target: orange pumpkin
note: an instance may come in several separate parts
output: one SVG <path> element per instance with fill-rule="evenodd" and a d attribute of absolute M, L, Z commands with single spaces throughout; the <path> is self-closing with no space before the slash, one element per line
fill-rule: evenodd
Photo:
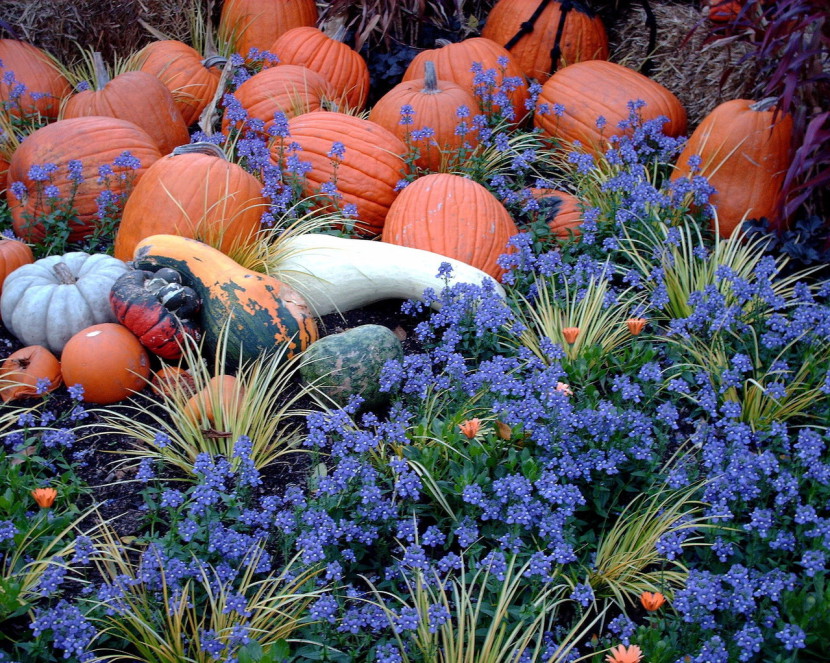
<path fill-rule="evenodd" d="M 261 120 L 264 124 L 262 135 L 267 136 L 267 131 L 275 123 L 274 116 L 277 111 L 281 112 L 288 118 L 304 113 L 321 109 L 323 100 L 332 100 L 337 97 L 337 93 L 331 83 L 322 75 L 304 66 L 282 64 L 261 71 L 242 83 L 236 90 L 233 95 L 247 112 L 249 117 Z M 232 123 L 225 113 L 222 124 L 222 130 L 227 137 L 232 126 L 239 128 L 239 123 Z"/>
<path fill-rule="evenodd" d="M 175 366 L 166 366 L 154 373 L 150 383 L 153 392 L 160 396 L 170 396 L 179 391 L 192 396 L 196 393 L 195 383 L 193 377 L 189 371 Z"/>
<path fill-rule="evenodd" d="M 582 220 L 582 206 L 578 198 L 569 193 L 553 189 L 539 188 L 534 188 L 530 190 L 531 196 L 539 202 L 542 208 L 532 214 L 532 220 L 539 218 L 546 218 L 550 229 L 559 239 L 568 239 L 572 234 L 579 237 Z"/>
<path fill-rule="evenodd" d="M 288 150 L 279 139 L 271 144 L 271 155 L 275 162 L 293 156 L 310 164 L 311 168 L 305 175 L 302 195 L 311 196 L 319 193 L 321 185 L 336 179 L 337 189 L 342 196 L 341 205 L 352 204 L 357 208 L 356 232 L 365 235 L 377 235 L 382 231 L 386 215 L 397 194 L 395 187 L 404 174 L 405 165 L 402 156 L 406 151 L 406 146 L 399 138 L 376 123 L 343 113 L 318 111 L 297 116 L 289 120 L 290 143 L 295 143 L 302 148 L 296 152 Z M 335 142 L 343 143 L 345 149 L 342 159 L 329 157 Z M 327 209 L 332 205 L 328 197 L 322 197 L 317 208 Z"/>
<path fill-rule="evenodd" d="M 261 193 L 262 185 L 256 178 L 238 165 L 228 161 L 222 149 L 212 144 L 198 143 L 177 148 L 173 153 L 158 160 L 150 167 L 127 200 L 115 242 L 114 253 L 120 260 L 131 261 L 136 246 L 141 240 L 152 235 L 164 233 L 194 238 L 216 247 L 225 253 L 253 242 L 267 204 Z"/>
<path fill-rule="evenodd" d="M 499 0 L 490 12 L 481 35 L 505 46 L 527 76 L 544 83 L 556 69 L 567 64 L 596 59 L 606 60 L 609 55 L 608 38 L 601 18 L 582 3 L 568 3 L 568 8 L 564 10 L 564 4 L 555 0 L 548 3 L 532 24 L 532 29 L 526 32 L 522 29 L 525 24 L 531 21 L 540 5 L 539 0 Z M 552 51 L 557 44 L 557 35 L 564 18 L 558 42 L 560 56 L 556 63 L 552 63 Z"/>
<path fill-rule="evenodd" d="M 728 23 L 736 19 L 739 15 L 745 3 L 745 0 L 703 0 L 701 4 L 709 20 L 715 23 Z"/>
<path fill-rule="evenodd" d="M 71 92 L 71 85 L 48 55 L 36 47 L 24 42 L 11 39 L 0 39 L 0 107 L 6 108 L 8 113 L 15 117 L 37 114 L 51 120 L 57 119 L 59 112 L 61 100 Z M 25 92 L 18 98 L 12 100 L 11 96 L 18 83 L 25 85 Z M 14 73 L 14 82 L 10 83 L 3 78 L 10 73 Z"/>
<path fill-rule="evenodd" d="M 139 168 L 130 171 L 126 181 L 117 176 L 110 178 L 110 190 L 117 195 L 124 193 L 132 183 L 137 183 L 143 174 L 161 155 L 155 141 L 142 129 L 131 122 L 114 118 L 97 116 L 61 120 L 43 127 L 29 135 L 16 150 L 11 160 L 8 175 L 10 182 L 22 181 L 30 194 L 20 201 L 8 190 L 7 195 L 16 235 L 29 242 L 41 242 L 46 234 L 40 218 L 52 208 L 36 192 L 40 184 L 29 177 L 33 165 L 54 164 L 58 167 L 51 183 L 56 186 L 61 200 L 68 200 L 75 185 L 67 176 L 69 161 L 78 160 L 82 163 L 83 180 L 77 187 L 72 203 L 78 215 L 70 223 L 69 241 L 78 241 L 92 233 L 98 221 L 98 208 L 97 197 L 106 186 L 98 181 L 100 167 L 111 163 L 126 151 L 141 162 Z"/>
<path fill-rule="evenodd" d="M 61 355 L 63 378 L 68 387 L 79 383 L 84 388 L 83 401 L 101 404 L 110 404 L 120 401 L 141 390 L 146 386 L 150 373 L 149 357 L 146 351 L 135 336 L 123 326 L 113 323 L 104 323 L 89 327 L 75 334 L 66 344 Z"/>
<path fill-rule="evenodd" d="M 30 247 L 24 243 L 16 240 L 6 239 L 0 239 L 0 294 L 2 290 L 3 283 L 8 275 L 15 270 L 24 265 L 34 263 L 34 256 Z"/>
<path fill-rule="evenodd" d="M 315 0 L 269 0 L 265 3 L 261 0 L 226 0 L 223 4 L 219 26 L 219 38 L 225 42 L 232 42 L 236 52 L 246 56 L 252 47 L 262 50 L 268 49 L 280 35 L 293 28 L 303 26 L 314 26 L 318 15 Z"/>
<path fill-rule="evenodd" d="M 425 61 L 424 78 L 402 82 L 393 88 L 376 103 L 369 116 L 370 120 L 384 127 L 404 141 L 410 150 L 417 150 L 418 154 L 415 164 L 418 168 L 436 172 L 444 171 L 468 157 L 479 143 L 478 137 L 471 132 L 457 135 L 456 130 L 460 121 L 456 113 L 462 105 L 472 111 L 477 107 L 477 100 L 472 94 L 455 83 L 438 80 L 433 62 Z M 401 111 L 404 106 L 410 106 L 414 112 L 410 119 L 410 123 L 404 124 Z M 432 137 L 416 137 L 426 128 L 432 129 Z"/>
<path fill-rule="evenodd" d="M 368 67 L 362 56 L 340 40 L 345 32 L 342 28 L 332 37 L 313 27 L 298 27 L 287 31 L 275 41 L 269 50 L 278 56 L 282 64 L 290 64 L 303 66 L 319 73 L 330 81 L 337 93 L 337 103 L 353 109 L 362 110 L 367 102 L 370 80 Z"/>
<path fill-rule="evenodd" d="M 132 122 L 146 131 L 155 141 L 162 154 L 169 154 L 177 146 L 189 143 L 190 139 L 187 126 L 168 89 L 152 74 L 139 71 L 124 72 L 110 80 L 99 52 L 95 54 L 94 60 L 97 79 L 97 89 L 79 92 L 67 101 L 64 111 L 64 119 L 93 116 L 107 116 Z"/>
<path fill-rule="evenodd" d="M 515 222 L 501 203 L 483 186 L 472 180 L 452 174 L 431 174 L 417 179 L 402 190 L 390 209 L 382 237 L 385 242 L 434 252 L 466 263 L 482 270 L 496 279 L 500 279 L 505 270 L 496 263 L 501 254 L 513 252 L 507 241 L 518 232 Z"/>
<path fill-rule="evenodd" d="M 479 107 L 484 112 L 490 112 L 492 104 L 486 98 L 495 91 L 482 86 L 475 86 L 476 73 L 472 69 L 475 63 L 480 64 L 485 71 L 491 69 L 496 72 L 496 85 L 511 88 L 506 91 L 511 105 L 512 121 L 517 124 L 527 113 L 528 88 L 521 68 L 506 49 L 492 40 L 481 37 L 476 37 L 421 52 L 412 60 L 403 77 L 403 81 L 409 81 L 423 76 L 425 61 L 430 60 L 434 62 L 438 79 L 454 82 L 479 98 Z M 506 67 L 499 63 L 502 58 L 507 60 Z M 494 105 L 495 110 L 500 110 L 500 106 Z"/>
<path fill-rule="evenodd" d="M 161 40 L 149 44 L 134 57 L 140 71 L 156 76 L 172 94 L 174 101 L 182 116 L 187 127 L 196 123 L 205 107 L 210 103 L 216 91 L 221 74 L 220 67 L 211 65 L 215 59 L 205 59 L 191 46 L 176 40 Z"/>
<path fill-rule="evenodd" d="M 744 219 L 767 217 L 773 226 L 781 224 L 782 186 L 791 161 L 790 150 L 793 129 L 792 118 L 787 113 L 776 116 L 773 107 L 775 99 L 768 99 L 757 103 L 747 99 L 737 99 L 720 104 L 705 118 L 689 138 L 678 160 L 672 179 L 691 175 L 689 160 L 694 154 L 701 157 L 700 174 L 706 176 L 716 192 L 709 200 L 717 212 L 719 234 L 728 238 Z"/>
<path fill-rule="evenodd" d="M 569 65 L 556 72 L 543 86 L 538 101 L 533 123 L 546 135 L 568 144 L 578 140 L 587 151 L 602 152 L 607 146 L 609 136 L 626 133 L 617 125 L 630 117 L 629 102 L 641 100 L 646 104 L 638 112 L 644 122 L 664 115 L 668 120 L 663 126 L 663 132 L 670 136 L 681 136 L 686 130 L 686 112 L 677 97 L 660 84 L 629 68 L 602 60 L 592 60 Z M 564 107 L 564 112 L 559 116 L 551 110 L 556 103 Z M 597 127 L 598 117 L 603 117 L 606 121 L 604 128 Z"/>
<path fill-rule="evenodd" d="M 212 377 L 207 385 L 200 391 L 190 398 L 185 407 L 184 414 L 195 426 L 200 426 L 206 423 L 212 426 L 216 424 L 216 407 L 221 410 L 222 420 L 227 423 L 230 419 L 237 417 L 244 397 L 244 389 L 234 376 L 227 375 Z"/>
<path fill-rule="evenodd" d="M 49 350 L 42 346 L 37 345 L 21 348 L 5 359 L 0 367 L 0 397 L 4 403 L 19 398 L 36 396 L 53 391 L 61 385 L 62 381 L 60 362 Z M 48 385 L 44 391 L 38 393 L 37 386 L 40 380 L 48 380 Z"/>

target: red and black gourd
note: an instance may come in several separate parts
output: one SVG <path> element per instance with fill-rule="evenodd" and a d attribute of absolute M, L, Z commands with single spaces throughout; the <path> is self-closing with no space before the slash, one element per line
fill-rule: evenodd
<path fill-rule="evenodd" d="M 181 357 L 186 335 L 198 342 L 202 332 L 194 319 L 198 314 L 201 307 L 201 300 L 193 289 L 183 284 L 181 276 L 175 269 L 163 268 L 156 271 L 136 269 L 124 273 L 113 285 L 110 295 L 110 302 L 117 320 L 135 334 L 143 346 L 161 358 L 171 360 Z"/>

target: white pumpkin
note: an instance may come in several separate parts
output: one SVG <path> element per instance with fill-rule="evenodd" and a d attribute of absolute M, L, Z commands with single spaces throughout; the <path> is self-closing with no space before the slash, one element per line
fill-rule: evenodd
<path fill-rule="evenodd" d="M 79 331 L 95 324 L 116 321 L 109 302 L 109 294 L 114 281 L 127 270 L 125 262 L 107 255 L 75 252 L 59 256 L 50 256 L 16 269 L 4 281 L 0 306 L 0 316 L 7 330 L 26 345 L 41 345 L 59 354 L 68 340 Z"/>

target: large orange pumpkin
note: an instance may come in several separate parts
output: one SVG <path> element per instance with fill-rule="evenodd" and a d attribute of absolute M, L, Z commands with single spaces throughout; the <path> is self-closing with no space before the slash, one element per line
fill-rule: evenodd
<path fill-rule="evenodd" d="M 259 119 L 264 123 L 263 135 L 267 136 L 267 131 L 275 123 L 274 114 L 279 111 L 289 118 L 303 113 L 321 109 L 323 100 L 334 100 L 337 96 L 337 92 L 330 82 L 322 75 L 304 66 L 281 64 L 261 71 L 245 81 L 237 88 L 233 95 L 247 112 L 249 118 Z M 222 131 L 227 136 L 234 125 L 225 113 L 222 124 Z"/>
<path fill-rule="evenodd" d="M 319 194 L 321 185 L 336 180 L 337 191 L 343 196 L 339 205 L 354 204 L 357 209 L 355 232 L 364 235 L 378 235 L 383 229 L 384 221 L 391 205 L 397 195 L 396 185 L 404 175 L 405 164 L 402 157 L 407 147 L 398 137 L 374 122 L 338 112 L 318 111 L 297 116 L 289 120 L 290 142 L 301 147 L 299 151 L 290 151 L 279 139 L 271 145 L 271 154 L 275 162 L 281 158 L 285 168 L 287 158 L 294 157 L 311 165 L 303 180 L 303 195 L 308 196 Z M 342 157 L 329 157 L 336 142 L 343 143 L 344 152 Z M 319 199 L 318 208 L 329 208 L 332 202 L 324 196 Z"/>
<path fill-rule="evenodd" d="M 215 94 L 221 74 L 220 68 L 212 65 L 213 60 L 204 58 L 191 46 L 176 40 L 161 40 L 149 44 L 135 56 L 135 61 L 140 71 L 156 76 L 169 89 L 187 127 L 193 125 L 198 119 Z"/>
<path fill-rule="evenodd" d="M 690 158 L 696 155 L 702 157 L 698 174 L 706 176 L 717 192 L 709 198 L 717 213 L 718 229 L 722 237 L 729 237 L 744 219 L 766 217 L 775 225 L 781 225 L 782 186 L 790 163 L 790 148 L 793 128 L 792 119 L 787 113 L 776 116 L 772 106 L 775 100 L 770 99 L 755 103 L 751 100 L 739 99 L 720 104 L 705 118 L 689 138 L 678 160 L 672 179 L 691 175 Z"/>
<path fill-rule="evenodd" d="M 86 328 L 74 335 L 66 344 L 61 355 L 61 363 L 64 381 L 67 386 L 81 384 L 84 390 L 83 401 L 107 405 L 118 402 L 143 389 L 149 380 L 150 370 L 148 354 L 135 336 L 123 326 L 113 323 L 103 323 Z"/>
<path fill-rule="evenodd" d="M 98 220 L 98 204 L 96 199 L 107 186 L 99 182 L 99 168 L 111 164 L 126 151 L 141 163 L 136 170 L 113 167 L 117 174 L 109 178 L 111 191 L 116 194 L 124 193 L 131 184 L 138 182 L 143 174 L 161 155 L 155 141 L 142 129 L 132 122 L 108 117 L 94 116 L 61 120 L 41 128 L 29 135 L 15 152 L 10 163 L 8 177 L 10 182 L 21 181 L 27 187 L 29 194 L 21 201 L 14 196 L 10 188 L 7 194 L 16 235 L 31 243 L 44 240 L 45 232 L 41 217 L 51 210 L 51 206 L 36 194 L 37 188 L 45 183 L 31 180 L 31 167 L 37 165 L 53 164 L 57 167 L 50 184 L 56 186 L 61 200 L 69 200 L 72 189 L 77 186 L 73 201 L 77 216 L 70 224 L 69 241 L 77 241 L 91 234 Z M 83 181 L 76 185 L 68 176 L 68 164 L 74 160 L 81 161 Z M 119 177 L 118 172 L 128 175 L 125 180 Z"/>
<path fill-rule="evenodd" d="M 506 271 L 496 263 L 501 254 L 513 252 L 508 247 L 508 239 L 519 232 L 515 223 L 503 205 L 483 186 L 472 180 L 452 174 L 431 174 L 419 178 L 403 189 L 389 211 L 382 237 L 385 242 L 429 251 L 455 259 L 478 268 L 497 279 Z"/>
<path fill-rule="evenodd" d="M 418 157 L 415 161 L 417 168 L 437 172 L 445 171 L 469 156 L 478 144 L 478 137 L 471 132 L 464 134 L 456 132 L 460 121 L 456 113 L 461 106 L 473 111 L 478 103 L 472 94 L 455 83 L 438 80 L 433 63 L 426 60 L 424 78 L 402 82 L 387 93 L 375 104 L 369 116 L 370 120 L 379 124 L 395 134 L 404 141 L 410 150 L 417 150 Z M 413 112 L 407 124 L 400 111 L 406 106 L 410 106 Z M 427 128 L 432 130 L 432 136 L 420 135 Z"/>
<path fill-rule="evenodd" d="M 538 100 L 534 123 L 547 136 L 555 138 L 567 144 L 579 141 L 586 150 L 600 152 L 606 149 L 609 136 L 626 133 L 617 125 L 630 117 L 629 101 L 645 101 L 638 113 L 644 122 L 664 115 L 668 120 L 663 126 L 663 132 L 670 136 L 681 136 L 686 130 L 686 112 L 677 97 L 662 85 L 627 67 L 602 60 L 591 60 L 570 65 L 558 71 L 544 84 Z M 558 115 L 552 110 L 555 104 L 563 106 L 565 111 Z M 606 119 L 605 127 L 600 128 L 596 125 L 599 117 Z"/>
<path fill-rule="evenodd" d="M 298 27 L 288 31 L 278 38 L 269 49 L 279 57 L 281 63 L 304 66 L 319 73 L 331 82 L 338 94 L 337 102 L 341 105 L 346 105 L 352 109 L 362 110 L 366 104 L 370 81 L 368 66 L 362 56 L 340 40 L 342 31 L 331 37 L 315 27 Z"/>
<path fill-rule="evenodd" d="M 559 239 L 568 239 L 572 232 L 575 237 L 580 235 L 580 227 L 583 221 L 582 214 L 582 206 L 578 198 L 564 191 L 546 188 L 532 188 L 529 194 L 539 202 L 541 209 L 531 215 L 533 221 L 539 218 L 546 219 L 550 229 Z"/>
<path fill-rule="evenodd" d="M 0 239 L 0 294 L 2 290 L 3 283 L 8 275 L 23 265 L 34 263 L 34 256 L 30 247 L 26 244 L 17 240 L 5 239 Z"/>
<path fill-rule="evenodd" d="M 219 26 L 219 36 L 222 41 L 229 41 L 233 43 L 236 51 L 245 57 L 253 46 L 261 51 L 269 49 L 277 38 L 285 32 L 293 28 L 303 26 L 314 26 L 318 15 L 315 0 L 226 0 L 223 4 Z"/>
<path fill-rule="evenodd" d="M 504 86 L 511 89 L 506 90 L 511 106 L 514 122 L 519 122 L 527 113 L 528 88 L 521 68 L 506 49 L 492 40 L 481 37 L 467 39 L 457 43 L 448 43 L 438 48 L 423 51 L 412 60 L 403 77 L 403 82 L 423 77 L 425 61 L 430 60 L 434 62 L 438 79 L 454 82 L 479 97 L 481 111 L 500 110 L 499 104 L 491 104 L 488 98 L 495 91 L 484 85 L 476 86 L 476 74 L 472 69 L 475 63 L 481 64 L 484 71 L 492 70 L 496 73 L 495 80 L 497 86 Z M 500 60 L 508 62 L 505 67 Z"/>
<path fill-rule="evenodd" d="M 0 398 L 5 402 L 19 398 L 36 396 L 53 391 L 61 385 L 62 381 L 60 361 L 44 346 L 35 345 L 22 348 L 13 353 L 3 361 L 0 367 Z M 38 393 L 37 386 L 40 380 L 47 381 L 45 391 Z"/>
<path fill-rule="evenodd" d="M 198 143 L 177 148 L 172 154 L 161 158 L 150 167 L 127 200 L 115 242 L 114 256 L 125 261 L 131 260 L 136 246 L 144 238 L 160 233 L 174 234 L 203 241 L 227 253 L 236 248 L 252 243 L 267 204 L 261 193 L 262 185 L 256 178 L 238 165 L 228 161 L 222 149 L 212 144 Z"/>
<path fill-rule="evenodd" d="M 71 92 L 71 85 L 46 53 L 27 43 L 11 39 L 0 39 L 0 107 L 8 108 L 7 112 L 14 117 L 36 114 L 48 119 L 57 119 L 61 100 Z M 23 84 L 26 90 L 18 97 L 14 92 L 18 84 Z M 14 73 L 14 82 L 10 82 L 4 77 Z"/>
<path fill-rule="evenodd" d="M 63 115 L 67 119 L 92 116 L 107 116 L 132 122 L 146 131 L 156 142 L 162 154 L 169 154 L 177 146 L 189 143 L 190 139 L 187 126 L 169 91 L 154 75 L 139 71 L 124 72 L 110 80 L 99 52 L 94 55 L 97 89 L 79 92 L 67 101 Z"/>
<path fill-rule="evenodd" d="M 528 78 L 536 78 L 543 84 L 557 68 L 564 65 L 594 59 L 607 59 L 609 55 L 608 38 L 601 18 L 584 4 L 569 2 L 566 10 L 564 4 L 555 0 L 547 4 L 539 15 L 533 19 L 540 5 L 539 0 L 499 0 L 490 12 L 481 35 L 506 47 Z M 552 60 L 552 51 L 557 45 L 559 56 L 555 64 Z M 532 26 L 528 32 L 523 29 L 526 24 Z"/>

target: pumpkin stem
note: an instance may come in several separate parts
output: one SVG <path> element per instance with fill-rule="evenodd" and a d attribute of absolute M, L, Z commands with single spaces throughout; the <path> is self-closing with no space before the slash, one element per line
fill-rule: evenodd
<path fill-rule="evenodd" d="M 198 142 L 179 146 L 177 146 L 172 152 L 172 156 L 176 156 L 186 154 L 198 153 L 210 156 L 214 156 L 227 161 L 227 155 L 218 145 L 207 142 Z"/>
<path fill-rule="evenodd" d="M 212 55 L 204 58 L 201 63 L 205 68 L 209 69 L 213 67 L 224 67 L 227 62 L 227 58 L 220 55 Z"/>
<path fill-rule="evenodd" d="M 101 90 L 110 82 L 110 77 L 109 75 L 101 53 L 96 51 L 94 51 L 92 57 L 93 69 L 97 85 L 96 89 Z"/>
<path fill-rule="evenodd" d="M 68 267 L 65 262 L 59 262 L 53 266 L 53 270 L 60 281 L 60 283 L 68 285 L 76 283 L 77 280 Z"/>
<path fill-rule="evenodd" d="M 31 355 L 26 357 L 20 357 L 13 361 L 17 364 L 17 365 L 20 370 L 26 370 L 31 363 Z"/>
<path fill-rule="evenodd" d="M 438 81 L 434 63 L 433 61 L 426 61 L 424 65 L 424 88 L 422 89 L 422 93 L 427 94 L 436 94 L 440 93 L 437 83 Z"/>
<path fill-rule="evenodd" d="M 773 107 L 778 101 L 778 97 L 772 96 L 760 100 L 750 105 L 750 109 L 754 111 L 766 111 Z"/>

